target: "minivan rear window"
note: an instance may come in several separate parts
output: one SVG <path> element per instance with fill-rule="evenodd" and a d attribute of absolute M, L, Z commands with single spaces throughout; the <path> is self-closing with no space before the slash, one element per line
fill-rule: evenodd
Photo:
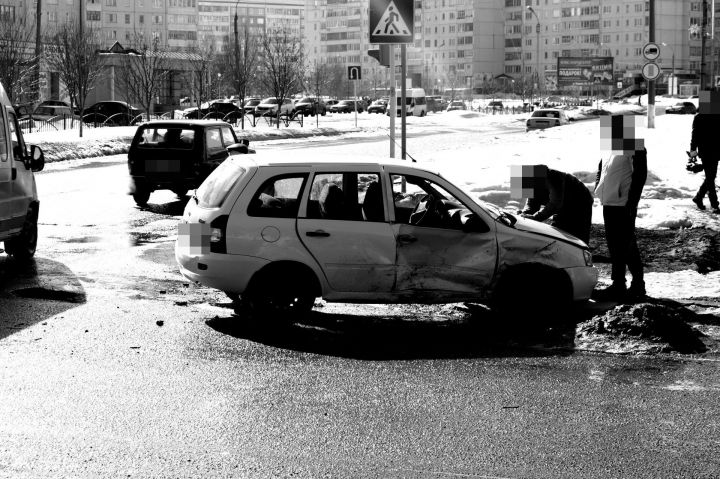
<path fill-rule="evenodd" d="M 217 167 L 208 177 L 197 190 L 196 195 L 199 207 L 210 208 L 218 208 L 222 205 L 233 186 L 246 174 L 247 170 L 232 160 L 226 160 Z"/>

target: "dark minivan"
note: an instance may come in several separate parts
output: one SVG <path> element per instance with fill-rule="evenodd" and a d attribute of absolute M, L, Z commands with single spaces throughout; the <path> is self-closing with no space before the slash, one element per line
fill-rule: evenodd
<path fill-rule="evenodd" d="M 128 166 L 131 179 L 131 193 L 138 206 L 146 205 L 152 192 L 161 189 L 169 189 L 180 197 L 184 197 L 190 189 L 195 189 L 206 179 L 209 174 L 231 154 L 250 153 L 255 152 L 249 149 L 247 140 L 239 142 L 231 126 L 224 121 L 202 120 L 166 120 L 145 122 L 139 126 L 134 137 L 128 153 Z"/>

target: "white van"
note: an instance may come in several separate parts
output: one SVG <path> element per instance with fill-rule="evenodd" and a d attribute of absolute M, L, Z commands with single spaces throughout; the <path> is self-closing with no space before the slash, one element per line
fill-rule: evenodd
<path fill-rule="evenodd" d="M 424 117 L 427 113 L 427 104 L 425 92 L 423 88 L 411 88 L 406 90 L 406 116 L 417 116 Z M 401 115 L 400 107 L 401 103 L 400 91 L 397 89 L 397 98 L 396 102 L 397 108 L 397 116 Z M 386 114 L 390 114 L 389 109 Z"/>
<path fill-rule="evenodd" d="M 0 241 L 4 241 L 4 249 L 7 254 L 20 260 L 30 259 L 34 254 L 37 246 L 39 202 L 35 180 L 33 172 L 40 171 L 44 168 L 44 155 L 41 149 L 34 145 L 29 148 L 25 144 L 16 114 L 3 86 L 0 83 Z"/>

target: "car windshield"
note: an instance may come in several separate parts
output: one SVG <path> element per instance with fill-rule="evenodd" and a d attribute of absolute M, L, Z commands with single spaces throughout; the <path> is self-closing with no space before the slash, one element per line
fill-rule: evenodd
<path fill-rule="evenodd" d="M 271 104 L 278 104 L 278 100 L 275 98 L 270 98 L 262 101 L 264 102 L 262 103 Z"/>
<path fill-rule="evenodd" d="M 34 114 L 37 115 L 51 115 L 51 116 L 55 114 L 55 110 L 51 107 L 50 106 L 46 107 L 39 107 L 35 110 Z"/>
<path fill-rule="evenodd" d="M 537 111 L 533 112 L 532 117 L 557 118 L 560 118 L 560 112 L 556 111 L 547 111 L 539 110 L 541 111 Z"/>
<path fill-rule="evenodd" d="M 206 208 L 217 208 L 221 206 L 232 188 L 245 174 L 247 170 L 230 157 L 215 169 L 201 185 L 197 190 L 196 197 L 199 206 Z"/>
<path fill-rule="evenodd" d="M 309 97 L 306 97 L 299 100 L 298 103 L 312 103 L 315 101 L 314 99 Z"/>

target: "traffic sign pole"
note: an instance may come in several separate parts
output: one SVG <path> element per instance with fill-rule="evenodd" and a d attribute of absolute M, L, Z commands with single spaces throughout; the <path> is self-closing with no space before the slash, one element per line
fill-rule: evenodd
<path fill-rule="evenodd" d="M 395 66 L 395 44 L 390 44 L 390 63 L 389 68 L 391 81 L 390 82 L 390 100 L 389 104 L 390 130 L 390 157 L 395 159 L 395 119 L 397 110 L 397 106 L 395 85 L 396 81 Z"/>
<path fill-rule="evenodd" d="M 647 127 L 654 130 L 655 124 L 655 79 L 648 81 L 648 96 L 647 119 Z M 649 43 L 655 43 L 655 0 L 649 0 Z M 659 49 L 655 57 L 659 56 Z"/>

